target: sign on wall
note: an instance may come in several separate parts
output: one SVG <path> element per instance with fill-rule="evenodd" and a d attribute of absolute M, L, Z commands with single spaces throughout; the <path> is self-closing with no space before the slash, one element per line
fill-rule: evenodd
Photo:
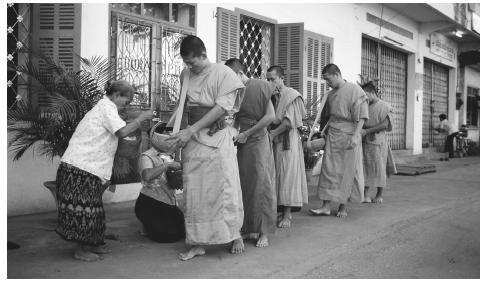
<path fill-rule="evenodd" d="M 443 58 L 447 59 L 451 61 L 454 61 L 456 57 L 456 49 L 449 39 L 444 36 L 444 35 L 437 33 L 431 33 L 430 36 L 430 52 Z"/>

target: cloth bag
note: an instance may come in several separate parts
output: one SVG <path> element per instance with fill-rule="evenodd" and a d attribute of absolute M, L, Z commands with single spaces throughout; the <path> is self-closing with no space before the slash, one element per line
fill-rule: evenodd
<path fill-rule="evenodd" d="M 323 158 L 323 154 L 322 152 L 316 162 L 316 163 L 313 168 L 312 171 L 311 175 L 313 176 L 317 176 L 320 175 L 321 169 Z"/>

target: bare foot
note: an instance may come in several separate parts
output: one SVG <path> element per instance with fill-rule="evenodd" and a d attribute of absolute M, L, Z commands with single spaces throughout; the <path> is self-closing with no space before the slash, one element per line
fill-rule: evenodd
<path fill-rule="evenodd" d="M 200 246 L 192 246 L 189 251 L 184 253 L 180 253 L 179 255 L 179 259 L 185 261 L 191 259 L 196 256 L 200 256 L 205 254 L 206 252 L 204 248 Z"/>
<path fill-rule="evenodd" d="M 315 209 L 310 209 L 309 211 L 312 215 L 317 216 L 329 216 L 331 213 L 330 209 L 322 207 L 323 208 Z"/>
<path fill-rule="evenodd" d="M 347 213 L 346 206 L 344 204 L 340 204 L 339 209 L 336 216 L 341 218 L 345 218 L 347 217 Z"/>
<path fill-rule="evenodd" d="M 369 197 L 365 197 L 363 203 L 371 203 L 372 201 L 373 200 Z"/>
<path fill-rule="evenodd" d="M 101 258 L 100 256 L 92 252 L 80 249 L 76 251 L 75 252 L 73 257 L 76 258 L 74 259 L 90 262 L 100 260 Z"/>
<path fill-rule="evenodd" d="M 379 196 L 377 197 L 376 197 L 371 201 L 374 203 L 379 204 L 383 203 L 383 197 Z"/>
<path fill-rule="evenodd" d="M 111 253 L 112 251 L 112 250 L 106 247 L 102 246 L 97 246 L 99 247 L 94 247 L 91 249 L 91 253 L 92 252 L 96 254 L 104 254 Z"/>
<path fill-rule="evenodd" d="M 283 217 L 280 221 L 277 226 L 279 227 L 277 228 L 289 228 L 291 225 L 291 217 Z"/>
<path fill-rule="evenodd" d="M 277 212 L 277 222 L 279 222 L 283 217 L 283 212 L 279 212 L 278 214 Z"/>
<path fill-rule="evenodd" d="M 256 244 L 256 247 L 260 247 L 259 248 L 263 247 L 267 247 L 269 245 L 269 241 L 267 235 L 265 234 L 261 234 L 261 235 L 258 240 Z"/>
<path fill-rule="evenodd" d="M 243 240 L 242 238 L 238 238 L 232 242 L 231 253 L 234 254 L 239 254 L 243 253 L 244 249 L 245 249 L 244 245 Z"/>

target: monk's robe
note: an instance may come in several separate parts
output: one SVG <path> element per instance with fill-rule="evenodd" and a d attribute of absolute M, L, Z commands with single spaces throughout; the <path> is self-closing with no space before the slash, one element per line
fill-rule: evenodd
<path fill-rule="evenodd" d="M 224 244 L 240 238 L 240 232 L 243 222 L 243 212 L 242 195 L 235 148 L 233 142 L 235 131 L 232 124 L 224 121 L 230 121 L 223 116 L 223 126 L 212 132 L 210 127 L 205 128 L 196 133 L 182 150 L 183 182 L 185 200 L 186 204 L 185 211 L 186 239 L 187 244 L 198 245 Z M 190 118 L 188 122 L 191 126 L 203 116 L 196 112 L 206 114 L 198 109 L 212 108 L 216 105 L 221 106 L 227 113 L 232 114 L 238 112 L 242 99 L 244 86 L 235 73 L 228 67 L 222 64 L 211 63 L 198 74 L 190 72 L 189 82 L 187 92 L 187 107 L 190 117 L 196 116 L 195 120 Z M 181 81 L 187 72 L 182 72 Z"/>
<path fill-rule="evenodd" d="M 346 203 L 349 199 L 353 201 L 362 202 L 364 195 L 364 183 L 362 153 L 362 145 L 360 141 L 353 149 L 347 149 L 348 142 L 351 138 L 354 132 L 357 123 L 362 119 L 368 119 L 368 99 L 366 94 L 358 85 L 346 82 L 340 88 L 331 90 L 328 94 L 327 102 L 329 111 L 329 119 L 326 137 L 326 143 L 321 170 L 319 177 L 318 193 L 318 197 L 323 200 L 328 200 L 340 203 Z"/>
<path fill-rule="evenodd" d="M 277 213 L 276 214 L 277 200 L 275 182 L 275 166 L 271 143 L 270 143 L 266 126 L 251 134 L 248 138 L 246 142 L 237 146 L 238 150 L 237 154 L 244 208 L 244 219 L 242 231 L 246 233 L 273 233 L 276 227 Z M 266 112 L 273 92 L 273 85 L 263 80 L 255 79 L 249 79 L 246 84 L 243 101 L 238 116 L 238 120 L 240 127 L 240 132 L 244 132 L 252 127 L 262 119 Z"/>
<path fill-rule="evenodd" d="M 278 103 L 275 110 L 276 118 L 273 124 L 279 125 L 285 119 L 289 120 L 291 127 L 288 131 L 279 135 L 280 141 L 273 144 L 276 173 L 277 199 L 278 205 L 300 207 L 304 204 L 308 204 L 308 193 L 305 169 L 303 149 L 300 135 L 297 128 L 303 126 L 302 120 L 306 114 L 303 99 L 301 94 L 292 88 L 287 87 L 283 87 L 277 98 Z"/>
<path fill-rule="evenodd" d="M 387 167 L 390 148 L 387 139 L 386 132 L 392 130 L 392 116 L 393 111 L 392 107 L 382 100 L 379 100 L 375 103 L 369 105 L 369 120 L 365 123 L 364 128 L 371 128 L 383 122 L 388 118 L 390 121 L 390 125 L 388 129 L 375 133 L 368 134 L 364 137 L 362 142 L 363 150 L 363 161 L 365 184 L 366 187 L 380 187 L 385 188 L 386 184 L 387 176 L 395 172 L 392 168 L 394 168 L 394 163 L 391 161 L 392 166 Z"/>

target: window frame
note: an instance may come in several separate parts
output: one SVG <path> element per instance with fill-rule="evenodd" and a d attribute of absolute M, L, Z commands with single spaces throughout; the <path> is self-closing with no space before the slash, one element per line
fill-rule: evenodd
<path fill-rule="evenodd" d="M 153 49 L 153 41 L 157 39 L 154 33 L 156 29 L 166 29 L 186 34 L 197 34 L 198 13 L 197 4 L 193 3 L 185 3 L 195 7 L 195 27 L 191 27 L 163 20 L 153 17 L 142 15 L 143 13 L 144 4 L 142 2 L 140 8 L 141 14 L 137 14 L 113 7 L 112 3 L 109 3 L 109 25 L 110 29 L 109 50 L 108 57 L 112 60 L 117 60 L 116 50 L 114 54 L 112 49 L 113 41 L 118 39 L 114 36 L 113 27 L 113 18 L 119 19 L 119 17 L 134 23 L 136 23 L 152 27 L 152 35 L 150 44 L 151 48 L 150 53 L 151 58 L 150 77 L 149 81 L 150 87 L 149 101 L 148 105 L 140 105 L 130 106 L 134 109 L 140 110 L 151 109 L 154 101 L 153 95 L 157 95 L 156 90 L 152 85 L 155 80 L 161 80 L 162 70 L 154 72 L 155 66 L 153 66 L 153 62 L 161 59 L 162 54 L 156 54 L 158 48 Z M 178 4 L 176 3 L 169 3 L 169 20 L 173 19 L 172 10 L 172 4 Z M 116 67 L 115 72 L 116 74 Z"/>
<path fill-rule="evenodd" d="M 278 23 L 277 20 L 273 19 L 257 14 L 238 8 L 234 8 L 234 12 L 238 14 L 238 22 L 240 23 L 242 19 L 242 16 L 250 18 L 255 20 L 256 21 L 265 23 L 271 25 L 272 28 L 271 33 L 270 53 L 271 55 L 270 59 L 269 66 L 271 66 L 275 64 L 275 57 L 276 35 L 276 28 Z M 240 51 L 241 47 L 239 44 L 239 51 L 238 49 L 239 54 L 238 58 L 240 58 Z M 239 34 L 241 30 L 241 26 L 239 29 Z M 240 38 L 239 36 L 239 40 L 240 42 Z M 265 72 L 266 74 L 266 69 Z"/>

